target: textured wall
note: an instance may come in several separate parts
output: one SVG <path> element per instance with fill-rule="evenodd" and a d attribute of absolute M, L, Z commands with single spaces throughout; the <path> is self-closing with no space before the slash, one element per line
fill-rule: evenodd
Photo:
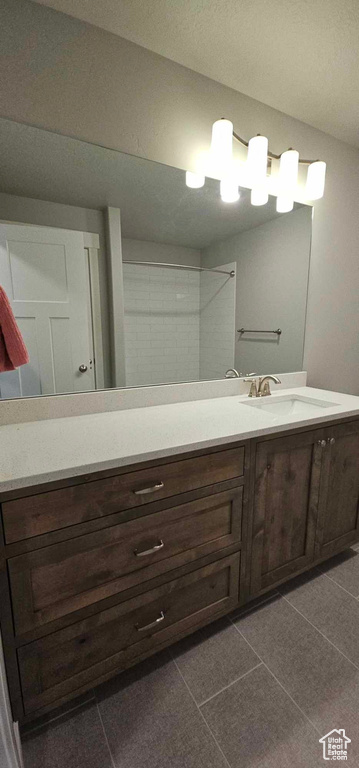
<path fill-rule="evenodd" d="M 268 135 L 273 152 L 280 152 L 289 146 L 295 146 L 302 156 L 327 160 L 328 168 L 326 195 L 315 207 L 304 364 L 308 371 L 310 384 L 359 394 L 359 345 L 358 322 L 359 267 L 358 254 L 359 230 L 358 202 L 359 182 L 359 152 L 350 146 L 218 83 L 109 33 L 25 0 L 2 0 L 0 21 L 2 77 L 0 83 L 1 116 L 30 123 L 182 168 L 190 168 L 198 151 L 208 148 L 212 121 L 223 115 L 230 117 L 241 135 L 249 137 L 259 132 Z"/>

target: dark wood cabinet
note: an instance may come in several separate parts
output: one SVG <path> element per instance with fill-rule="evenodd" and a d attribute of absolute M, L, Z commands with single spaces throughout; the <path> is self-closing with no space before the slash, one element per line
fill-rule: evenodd
<path fill-rule="evenodd" d="M 255 595 L 297 572 L 311 563 L 314 557 L 315 541 L 319 502 L 320 478 L 324 436 L 324 430 L 315 430 L 310 432 L 295 434 L 258 443 L 256 447 L 253 514 L 253 529 L 251 583 L 251 594 Z"/>
<path fill-rule="evenodd" d="M 312 431 L 295 433 L 285 437 L 258 442 L 256 447 L 254 477 L 250 595 L 253 597 L 320 561 L 342 550 L 358 540 L 359 536 L 359 420 Z"/>
<path fill-rule="evenodd" d="M 2 519 L 0 546 L 4 567 L 1 573 L 0 592 L 4 597 L 0 612 L 14 719 L 23 721 L 37 717 L 218 617 L 233 610 L 244 598 L 242 575 L 245 569 L 244 553 L 248 534 L 248 497 L 249 443 L 237 443 L 233 445 L 177 456 L 161 461 L 86 476 L 0 496 Z"/>
<path fill-rule="evenodd" d="M 359 540 L 359 418 L 341 423 L 283 433 L 124 468 L 111 470 L 0 495 L 2 525 L 0 529 L 0 619 L 14 720 L 34 719 L 179 639 Z"/>
<path fill-rule="evenodd" d="M 359 420 L 345 424 L 340 424 L 326 429 L 326 446 L 323 452 L 318 527 L 317 531 L 316 558 L 330 557 L 358 540 L 359 536 Z"/>

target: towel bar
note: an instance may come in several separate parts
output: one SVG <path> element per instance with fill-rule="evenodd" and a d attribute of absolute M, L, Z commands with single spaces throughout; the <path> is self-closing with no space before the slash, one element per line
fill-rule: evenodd
<path fill-rule="evenodd" d="M 282 330 L 278 328 L 279 329 L 273 330 L 257 330 L 241 328 L 239 330 L 238 328 L 238 333 L 242 334 L 245 333 L 273 333 L 278 335 L 279 337 L 282 333 Z"/>

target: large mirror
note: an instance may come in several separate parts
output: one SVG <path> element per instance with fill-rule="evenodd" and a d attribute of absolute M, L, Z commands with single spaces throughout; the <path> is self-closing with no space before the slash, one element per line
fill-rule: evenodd
<path fill-rule="evenodd" d="M 234 367 L 240 374 L 302 370 L 311 233 L 312 208 L 298 204 L 287 214 L 275 213 L 275 197 L 262 207 L 251 206 L 249 190 L 243 189 L 236 203 L 221 202 L 218 182 L 209 178 L 202 189 L 187 189 L 184 171 L 7 120 L 0 120 L 0 282 L 9 300 L 31 361 L 13 371 L 0 372 L 0 395 L 1 399 L 86 391 L 110 387 L 135 386 L 223 378 L 227 370 Z"/>

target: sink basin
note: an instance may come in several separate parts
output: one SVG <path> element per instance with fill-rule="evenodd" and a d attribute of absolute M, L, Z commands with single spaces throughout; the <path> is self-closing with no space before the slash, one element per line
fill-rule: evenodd
<path fill-rule="evenodd" d="M 337 403 L 325 401 L 300 395 L 274 396 L 273 395 L 262 398 L 254 399 L 246 401 L 242 401 L 244 405 L 256 408 L 279 417 L 292 416 L 306 416 L 317 415 L 324 409 L 337 406 Z"/>

